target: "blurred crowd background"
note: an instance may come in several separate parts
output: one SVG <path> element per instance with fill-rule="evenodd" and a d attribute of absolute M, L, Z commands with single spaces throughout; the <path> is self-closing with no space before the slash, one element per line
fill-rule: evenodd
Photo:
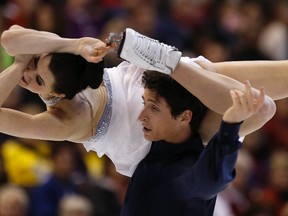
<path fill-rule="evenodd" d="M 194 57 L 202 55 L 214 62 L 236 60 L 282 60 L 288 58 L 288 0 L 134 0 L 0 0 L 0 34 L 14 24 L 29 28 L 53 32 L 61 36 L 72 38 L 86 36 L 95 37 L 105 40 L 110 32 L 119 32 L 128 27 L 168 44 L 173 45 L 183 51 L 183 55 Z M 129 182 L 128 178 L 117 173 L 114 166 L 107 157 L 99 158 L 95 152 L 86 152 L 82 145 L 68 142 L 50 142 L 39 140 L 20 139 L 0 133 L 0 216 L 115 216 L 119 214 Z M 288 99 L 277 101 L 277 114 L 263 128 L 246 137 L 237 162 L 237 176 L 234 182 L 219 195 L 214 216 L 288 216 Z M 4 106 L 32 113 L 39 113 L 45 108 L 40 99 L 22 89 L 16 88 Z M 0 46 L 0 71 L 12 64 L 13 59 Z M 115 66 L 121 61 L 112 55 L 107 57 L 107 67 Z"/>

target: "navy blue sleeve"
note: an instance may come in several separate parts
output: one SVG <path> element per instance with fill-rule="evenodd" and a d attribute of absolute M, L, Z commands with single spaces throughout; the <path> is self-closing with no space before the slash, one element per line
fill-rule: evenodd
<path fill-rule="evenodd" d="M 235 177 L 235 166 L 237 158 L 238 149 L 242 146 L 241 142 L 237 140 L 239 140 L 239 135 L 238 135 L 241 123 L 233 124 L 222 122 L 219 131 L 210 141 L 201 154 L 198 160 L 192 168 L 192 173 L 189 169 L 188 179 L 193 185 L 193 189 L 199 198 L 204 199 L 210 199 L 216 195 L 228 185 Z"/>

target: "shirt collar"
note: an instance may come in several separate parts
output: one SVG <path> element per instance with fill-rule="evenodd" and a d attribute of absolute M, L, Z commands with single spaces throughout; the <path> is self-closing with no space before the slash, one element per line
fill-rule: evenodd
<path fill-rule="evenodd" d="M 204 147 L 204 146 L 199 134 L 195 134 L 194 136 L 190 138 L 185 142 L 177 144 L 168 143 L 168 142 L 162 140 L 160 141 L 152 142 L 151 150 L 150 151 L 147 156 L 147 159 L 156 159 L 161 158 L 161 159 L 175 155 L 184 154 L 182 153 L 189 152 L 194 153 L 198 155 L 199 154 L 203 151 Z"/>

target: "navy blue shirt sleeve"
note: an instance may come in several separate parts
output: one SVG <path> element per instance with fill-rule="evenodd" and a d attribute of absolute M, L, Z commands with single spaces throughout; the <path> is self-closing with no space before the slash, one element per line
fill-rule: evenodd
<path fill-rule="evenodd" d="M 185 173 L 186 177 L 186 181 L 191 181 L 195 194 L 197 194 L 199 198 L 204 199 L 210 199 L 215 196 L 229 184 L 235 177 L 235 169 L 234 169 L 236 162 L 238 149 L 242 146 L 238 135 L 241 123 L 233 124 L 222 122 L 219 131 L 209 142 L 201 154 L 198 160 L 192 168 Z"/>

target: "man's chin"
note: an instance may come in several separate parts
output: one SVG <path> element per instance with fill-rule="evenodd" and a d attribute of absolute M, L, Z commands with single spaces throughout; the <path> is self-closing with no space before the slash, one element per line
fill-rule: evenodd
<path fill-rule="evenodd" d="M 160 139 L 157 139 L 155 138 L 144 134 L 144 137 L 146 140 L 151 142 L 160 141 Z"/>
<path fill-rule="evenodd" d="M 149 141 L 153 141 L 152 137 L 144 133 L 144 138 Z"/>

